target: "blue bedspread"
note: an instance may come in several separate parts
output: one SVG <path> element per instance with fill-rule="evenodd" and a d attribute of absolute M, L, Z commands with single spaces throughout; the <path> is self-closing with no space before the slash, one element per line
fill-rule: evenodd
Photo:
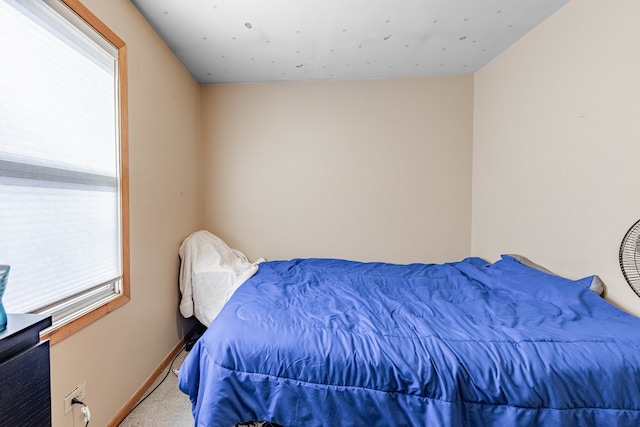
<path fill-rule="evenodd" d="M 640 320 L 613 307 L 577 281 L 572 281 L 531 269 L 507 255 L 492 265 L 476 257 L 453 263 L 400 265 L 325 259 L 302 259 L 261 263 L 258 273 L 241 286 L 190 352 L 180 370 L 178 387 L 190 396 L 197 426 L 230 426 L 246 420 L 269 420 L 289 427 L 306 426 L 640 426 Z"/>

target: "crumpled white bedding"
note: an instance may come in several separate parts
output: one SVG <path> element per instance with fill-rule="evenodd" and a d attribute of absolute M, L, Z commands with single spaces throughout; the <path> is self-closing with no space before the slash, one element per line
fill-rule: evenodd
<path fill-rule="evenodd" d="M 218 314 L 224 305 L 231 297 L 237 288 L 255 273 L 261 260 L 251 264 L 242 252 L 231 248 L 222 240 L 206 230 L 201 230 L 193 233 L 185 239 L 179 250 L 181 261 L 179 284 L 182 296 L 180 304 L 180 312 L 186 318 L 195 316 L 204 326 L 208 326 Z"/>

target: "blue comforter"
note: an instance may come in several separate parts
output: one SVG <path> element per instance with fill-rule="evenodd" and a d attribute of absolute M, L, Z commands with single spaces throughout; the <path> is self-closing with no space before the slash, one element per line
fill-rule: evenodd
<path fill-rule="evenodd" d="M 492 265 L 476 257 L 454 263 L 401 265 L 325 259 L 302 259 L 261 263 L 259 271 L 239 288 L 191 351 L 180 369 L 179 388 L 190 396 L 196 426 L 229 426 L 247 420 L 266 420 L 290 426 L 640 426 L 640 320 L 612 306 L 578 282 L 537 271 L 507 256 Z"/>

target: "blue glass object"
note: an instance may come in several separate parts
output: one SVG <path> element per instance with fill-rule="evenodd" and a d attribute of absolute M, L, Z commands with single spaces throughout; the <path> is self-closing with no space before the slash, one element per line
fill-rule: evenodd
<path fill-rule="evenodd" d="M 8 280 L 8 277 L 10 269 L 10 265 L 0 265 L 0 331 L 6 329 L 7 323 L 7 316 L 2 300 Z"/>

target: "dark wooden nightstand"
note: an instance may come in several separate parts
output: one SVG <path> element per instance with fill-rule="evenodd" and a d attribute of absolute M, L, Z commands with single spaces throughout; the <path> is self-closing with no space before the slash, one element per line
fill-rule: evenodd
<path fill-rule="evenodd" d="M 51 316 L 28 314 L 8 314 L 7 328 L 0 332 L 0 427 L 25 426 L 41 427 L 46 426 L 51 426 L 51 403 L 49 341 L 40 341 L 39 333 L 51 325 Z"/>

